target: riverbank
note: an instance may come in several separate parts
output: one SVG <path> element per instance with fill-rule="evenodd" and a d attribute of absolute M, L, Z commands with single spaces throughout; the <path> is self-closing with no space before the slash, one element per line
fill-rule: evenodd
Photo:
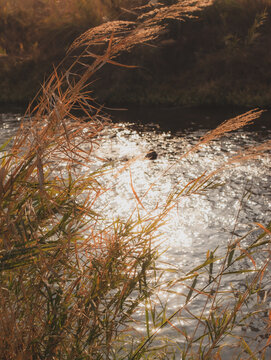
<path fill-rule="evenodd" d="M 180 23 L 171 19 L 169 31 L 155 47 L 144 47 L 124 56 L 121 60 L 126 64 L 138 64 L 138 68 L 133 70 L 127 69 L 109 68 L 100 81 L 95 84 L 98 97 L 106 103 L 155 104 L 182 106 L 217 105 L 270 106 L 271 102 L 270 82 L 271 78 L 270 55 L 271 23 L 270 15 L 271 3 L 267 1 L 233 0 L 234 1 L 216 0 L 213 5 L 198 13 L 198 18 L 192 18 Z"/>
<path fill-rule="evenodd" d="M 130 7 L 129 0 L 57 0 L 0 0 L 0 104 L 8 103 L 21 104 L 27 103 L 32 99 L 53 70 L 63 59 L 70 44 L 81 34 L 85 31 L 107 21 L 122 17 L 123 12 Z M 145 0 L 133 0 L 133 6 L 142 5 Z"/>
<path fill-rule="evenodd" d="M 271 92 L 270 88 L 271 74 L 271 20 L 270 16 L 271 4 L 269 0 L 215 0 L 212 5 L 197 13 L 197 17 L 188 17 L 182 22 L 172 19 L 165 19 L 169 24 L 167 32 L 152 46 L 141 45 L 128 52 L 122 54 L 118 60 L 125 64 L 138 65 L 134 70 L 107 65 L 96 76 L 97 81 L 92 86 L 99 101 L 106 105 L 119 104 L 181 106 L 222 105 L 260 106 L 267 107 L 271 106 Z M 136 13 L 124 12 L 118 13 L 118 9 L 122 8 L 120 0 L 118 8 L 113 8 L 113 1 L 97 2 L 108 5 L 91 17 L 89 9 L 88 15 L 81 11 L 70 13 L 64 19 L 51 16 L 36 29 L 37 24 L 27 24 L 31 21 L 26 17 L 24 26 L 16 24 L 18 14 L 9 15 L 9 21 L 1 22 L 2 35 L 13 29 L 13 36 L 9 35 L 6 46 L 2 41 L 0 45 L 2 49 L 0 77 L 0 103 L 26 103 L 33 97 L 46 77 L 52 71 L 52 64 L 57 65 L 74 38 L 87 29 L 103 22 L 107 19 L 134 19 Z M 34 34 L 30 40 L 29 33 Z"/>

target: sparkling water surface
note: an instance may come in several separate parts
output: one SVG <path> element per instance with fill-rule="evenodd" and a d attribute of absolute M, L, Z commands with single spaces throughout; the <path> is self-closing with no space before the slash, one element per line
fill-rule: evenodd
<path fill-rule="evenodd" d="M 264 127 L 259 127 L 254 131 L 244 129 L 228 134 L 206 145 L 185 157 L 181 156 L 190 149 L 209 128 L 175 130 L 174 132 L 162 130 L 157 124 L 140 125 L 126 122 L 117 124 L 113 127 L 105 128 L 99 136 L 99 146 L 95 151 L 95 157 L 86 169 L 94 171 L 105 165 L 111 170 L 103 176 L 101 181 L 108 189 L 97 201 L 96 210 L 104 215 L 105 219 L 119 218 L 124 220 L 133 213 L 136 217 L 139 210 L 142 216 L 149 214 L 155 215 L 161 211 L 173 189 L 183 189 L 185 185 L 202 174 L 214 171 L 243 149 L 252 146 L 256 146 L 264 141 L 271 139 L 271 131 Z M 218 172 L 214 179 L 216 186 L 199 194 L 180 197 L 175 206 L 166 217 L 165 223 L 159 230 L 160 249 L 165 251 L 160 258 L 161 262 L 175 271 L 167 274 L 168 279 L 181 277 L 206 259 L 207 251 L 218 248 L 217 254 L 222 254 L 231 240 L 244 235 L 256 227 L 255 223 L 260 223 L 266 226 L 270 222 L 271 208 L 271 171 L 270 152 L 265 156 L 228 167 Z M 2 114 L 0 118 L 0 143 L 2 144 L 14 134 L 20 121 L 20 115 Z M 175 293 L 166 293 L 158 295 L 167 303 L 168 314 L 172 313 L 182 304 L 183 298 Z M 261 334 L 261 319 L 254 319 L 252 335 L 254 341 Z M 264 306 L 271 308 L 271 297 L 270 290 L 271 280 L 268 274 L 265 286 L 269 298 Z M 239 276 L 231 279 L 231 283 L 240 285 L 245 284 L 246 275 L 241 281 Z M 195 301 L 190 309 L 196 312 L 204 305 L 199 301 Z M 157 159 L 151 160 L 145 157 L 151 149 L 157 153 Z M 176 324 L 186 326 L 181 319 L 176 319 Z M 138 326 L 137 331 L 144 333 L 146 328 Z M 175 291 L 180 293 L 185 289 L 175 286 Z M 175 331 L 170 336 L 178 338 Z M 225 289 L 231 285 L 225 283 Z M 247 266 L 252 267 L 248 260 Z M 230 354 L 225 357 L 230 358 Z"/>

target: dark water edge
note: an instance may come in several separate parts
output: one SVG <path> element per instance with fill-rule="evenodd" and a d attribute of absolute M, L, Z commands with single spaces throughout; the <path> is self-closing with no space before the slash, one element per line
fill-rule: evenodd
<path fill-rule="evenodd" d="M 224 121 L 249 111 L 251 108 L 236 106 L 227 106 L 197 107 L 193 108 L 183 107 L 158 107 L 136 106 L 123 109 L 108 110 L 114 122 L 130 122 L 141 125 L 159 125 L 160 129 L 164 131 L 170 131 L 174 133 L 179 131 L 186 130 L 209 129 L 215 128 Z M 247 131 L 255 131 L 267 129 L 271 129 L 271 109 L 264 111 L 261 117 L 252 124 L 245 127 Z"/>
<path fill-rule="evenodd" d="M 209 129 L 213 129 L 226 120 L 242 114 L 252 109 L 244 106 L 212 106 L 190 107 L 176 107 L 146 106 L 126 106 L 108 108 L 104 106 L 104 113 L 109 115 L 114 123 L 122 122 L 127 123 L 133 123 L 144 126 L 148 125 L 154 128 L 159 126 L 159 129 L 163 131 L 170 131 L 173 133 L 186 130 Z M 256 131 L 271 130 L 271 109 L 264 109 L 264 114 L 252 124 L 245 127 L 246 131 Z M 27 108 L 27 104 L 0 104 L 0 114 L 23 114 Z"/>
<path fill-rule="evenodd" d="M 14 114 L 24 114 L 27 108 L 28 104 L 26 103 L 1 103 L 0 101 L 0 113 L 3 114 L 9 114 L 7 113 Z"/>

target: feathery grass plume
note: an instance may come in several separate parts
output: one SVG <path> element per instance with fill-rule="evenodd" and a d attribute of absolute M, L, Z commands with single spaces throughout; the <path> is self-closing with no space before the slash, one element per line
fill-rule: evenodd
<path fill-rule="evenodd" d="M 227 120 L 214 129 L 208 132 L 202 137 L 200 139 L 196 145 L 192 147 L 189 151 L 185 153 L 182 157 L 186 156 L 190 153 L 198 150 L 201 146 L 221 137 L 225 134 L 242 128 L 247 125 L 251 124 L 257 119 L 261 116 L 264 111 L 265 110 L 254 109 L 250 110 L 250 111 Z"/>
<path fill-rule="evenodd" d="M 112 34 L 114 35 L 110 49 L 111 53 L 111 58 L 115 57 L 123 51 L 128 51 L 136 45 L 156 40 L 167 29 L 167 20 L 172 19 L 183 21 L 188 18 L 196 16 L 195 13 L 207 6 L 209 6 L 214 2 L 211 0 L 203 0 L 199 1 L 187 0 L 185 1 L 177 1 L 177 3 L 169 6 L 160 6 L 154 10 L 144 11 L 144 7 L 138 9 L 139 15 L 135 21 L 122 21 L 108 22 L 86 32 L 76 39 L 69 49 L 71 51 L 79 47 L 90 47 L 94 45 L 100 45 L 105 43 L 111 41 Z M 95 57 L 98 56 L 90 52 L 87 54 L 91 57 Z M 140 9 L 143 9 L 143 13 L 140 15 Z"/>
<path fill-rule="evenodd" d="M 262 110 L 254 109 L 228 120 L 225 121 L 220 125 L 216 128 L 214 130 L 210 131 L 201 138 L 199 142 L 201 144 L 207 143 L 208 142 L 219 137 L 228 132 L 234 131 L 238 129 L 242 128 L 247 125 L 250 124 L 261 116 L 264 111 Z"/>

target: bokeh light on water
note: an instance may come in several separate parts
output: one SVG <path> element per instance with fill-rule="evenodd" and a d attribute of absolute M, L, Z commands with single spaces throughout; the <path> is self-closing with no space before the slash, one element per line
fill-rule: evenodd
<path fill-rule="evenodd" d="M 150 212 L 155 213 L 164 205 L 169 195 L 173 189 L 181 189 L 190 181 L 198 177 L 205 172 L 209 173 L 216 169 L 245 147 L 256 145 L 262 140 L 260 133 L 256 133 L 241 131 L 226 136 L 202 147 L 199 151 L 179 160 L 182 154 L 186 152 L 199 138 L 205 132 L 197 131 L 176 136 L 167 133 L 156 131 L 137 131 L 136 126 L 120 124 L 118 128 L 108 129 L 101 136 L 101 144 L 96 154 L 107 161 L 112 170 L 103 178 L 104 184 L 111 184 L 111 189 L 104 194 L 99 200 L 99 206 L 103 209 L 103 213 L 107 213 L 116 218 L 124 218 L 131 213 L 131 209 L 138 207 L 143 214 Z M 200 194 L 181 197 L 175 208 L 171 211 L 163 228 L 163 244 L 169 248 L 169 254 L 178 256 L 178 252 L 190 249 L 194 253 L 194 257 L 220 244 L 226 243 L 230 238 L 244 192 L 250 192 L 250 197 L 244 204 L 238 220 L 238 225 L 236 231 L 240 236 L 249 230 L 255 221 L 266 223 L 270 217 L 271 204 L 270 199 L 270 181 L 271 177 L 270 168 L 270 154 L 265 157 L 248 161 L 229 168 L 218 174 L 214 181 L 218 186 Z M 155 160 L 146 159 L 145 155 L 151 149 L 155 149 L 159 157 Z M 104 162 L 93 164 L 93 170 Z M 143 206 L 139 204 L 135 196 L 135 191 Z"/>
<path fill-rule="evenodd" d="M 214 171 L 243 149 L 250 146 L 254 146 L 271 137 L 271 132 L 265 129 L 253 132 L 241 130 L 205 145 L 198 151 L 183 158 L 180 157 L 204 135 L 204 130 L 174 134 L 159 131 L 158 127 L 141 129 L 133 124 L 120 124 L 116 129 L 107 129 L 101 136 L 101 145 L 97 151 L 97 155 L 107 160 L 113 170 L 114 177 L 111 173 L 104 180 L 105 184 L 110 183 L 112 188 L 100 198 L 97 206 L 110 217 L 127 219 L 135 207 L 143 215 L 149 213 L 155 215 L 163 208 L 169 194 L 174 190 L 181 189 L 188 183 L 202 174 Z M 229 242 L 243 236 L 256 227 L 255 223 L 269 224 L 271 212 L 270 170 L 270 153 L 265 156 L 232 166 L 218 173 L 213 182 L 219 185 L 202 193 L 189 196 L 182 196 L 166 217 L 164 225 L 159 229 L 160 233 L 159 243 L 161 251 L 165 250 L 160 258 L 160 267 L 171 268 L 170 272 L 165 272 L 164 281 L 177 279 L 183 276 L 205 260 L 208 250 L 217 249 L 216 255 L 224 254 Z M 171 314 L 186 302 L 183 294 L 187 293 L 187 288 L 177 282 L 170 293 L 161 287 L 157 296 L 157 307 L 160 302 L 167 304 L 167 313 Z M 247 275 L 235 275 L 221 284 L 225 299 L 233 295 L 233 287 L 245 286 Z M 199 315 L 203 307 L 205 298 L 199 297 L 190 305 L 190 311 Z M 173 324 L 189 331 L 194 321 L 184 321 L 182 316 L 173 319 Z M 179 338 L 177 330 L 167 328 L 162 331 L 173 340 Z M 147 160 L 144 155 L 153 148 L 158 154 L 157 160 Z M 252 328 L 256 329 L 255 334 L 265 336 L 260 333 L 261 317 L 253 322 Z M 146 335 L 146 328 L 139 323 L 135 328 L 139 334 Z M 266 277 L 265 289 L 271 286 L 270 276 Z M 254 268 L 248 259 L 245 265 L 247 269 Z M 226 358 L 230 358 L 234 350 L 225 354 Z M 146 305 L 142 304 L 141 311 L 144 315 Z M 143 206 L 143 208 L 135 197 L 134 190 Z M 252 311 L 258 304 L 250 304 Z M 204 287 L 203 282 L 196 285 Z M 139 311 L 138 320 L 142 316 Z M 137 217 L 137 210 L 133 214 Z"/>
<path fill-rule="evenodd" d="M 133 214 L 134 217 L 147 215 L 151 218 L 160 213 L 173 190 L 181 190 L 188 183 L 202 174 L 212 172 L 226 162 L 237 153 L 248 146 L 254 146 L 271 137 L 271 131 L 264 129 L 253 132 L 242 130 L 227 135 L 204 146 L 198 151 L 182 157 L 199 139 L 206 131 L 202 129 L 177 132 L 173 133 L 161 131 L 157 125 L 141 127 L 137 125 L 120 123 L 115 128 L 107 127 L 99 136 L 99 143 L 89 164 L 86 164 L 85 171 L 95 171 L 102 166 L 109 170 L 99 180 L 106 190 L 97 200 L 94 210 L 103 215 L 105 223 L 112 218 L 126 220 Z M 202 193 L 188 196 L 181 196 L 165 219 L 164 224 L 159 228 L 160 258 L 160 267 L 170 268 L 175 271 L 168 272 L 164 280 L 178 279 L 206 259 L 206 253 L 219 247 L 217 253 L 223 253 L 229 241 L 242 236 L 255 227 L 255 222 L 266 224 L 270 221 L 271 209 L 271 193 L 270 189 L 271 171 L 270 153 L 263 157 L 248 161 L 225 169 L 214 178 L 214 182 L 217 186 Z M 182 295 L 187 289 L 177 284 L 171 294 L 161 287 L 158 297 L 166 303 L 168 312 L 174 312 L 180 307 L 184 298 Z M 2 115 L 0 125 L 1 129 L 0 140 L 1 145 L 14 134 L 20 120 L 20 116 Z M 192 304 L 192 310 L 196 313 L 204 306 L 200 299 Z M 159 156 L 152 161 L 144 156 L 151 150 L 155 150 Z M 181 318 L 177 318 L 175 323 L 184 327 L 188 325 Z M 143 334 L 146 330 L 144 326 L 138 325 L 135 330 Z M 231 291 L 231 284 L 225 282 L 224 291 Z M 240 276 L 231 280 L 231 283 L 240 283 Z M 270 275 L 266 281 L 270 283 Z M 141 309 L 144 313 L 144 303 Z"/>

